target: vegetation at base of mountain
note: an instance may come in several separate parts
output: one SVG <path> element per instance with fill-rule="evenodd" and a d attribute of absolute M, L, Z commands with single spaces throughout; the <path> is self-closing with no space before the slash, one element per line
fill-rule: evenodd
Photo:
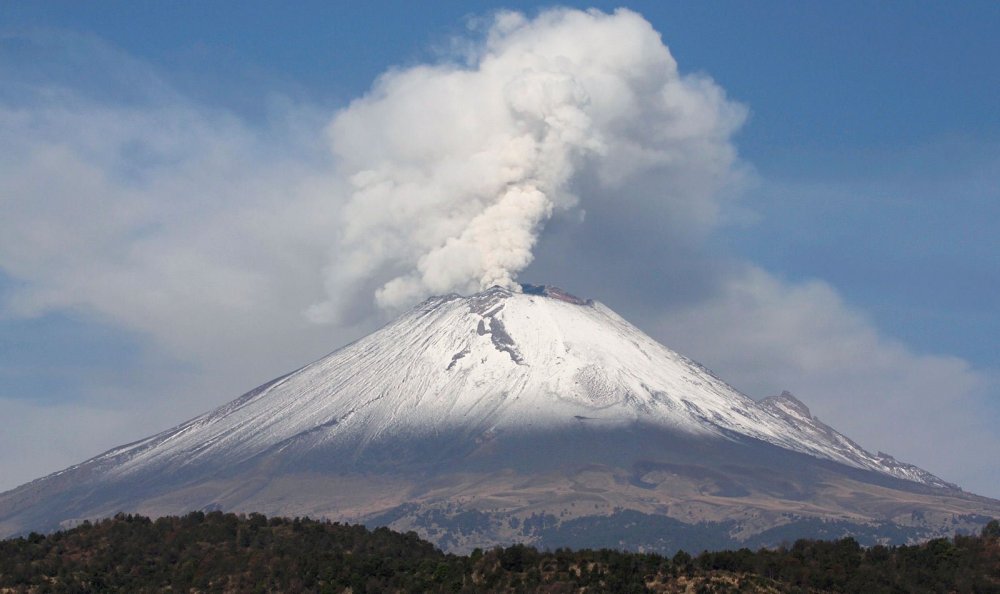
<path fill-rule="evenodd" d="M 123 514 L 48 535 L 36 534 L 0 542 L 0 592 L 339 592 L 768 592 L 1000 592 L 1000 522 L 993 520 L 977 535 L 933 540 L 919 545 L 863 548 L 852 537 L 833 541 L 803 540 L 775 549 L 704 552 L 695 557 L 681 550 L 672 556 L 601 549 L 540 551 L 524 545 L 475 551 L 467 556 L 444 554 L 414 534 L 306 519 L 267 518 L 259 514 L 235 515 L 216 511 L 155 519 Z"/>
<path fill-rule="evenodd" d="M 625 548 L 671 555 L 683 547 L 689 550 L 722 550 L 741 546 L 730 535 L 735 524 L 731 522 L 716 522 L 686 523 L 664 515 L 647 514 L 632 510 L 621 510 L 605 516 L 585 516 L 557 523 L 554 517 L 550 527 L 538 531 L 541 546 L 552 549 L 567 547 L 578 548 Z"/>

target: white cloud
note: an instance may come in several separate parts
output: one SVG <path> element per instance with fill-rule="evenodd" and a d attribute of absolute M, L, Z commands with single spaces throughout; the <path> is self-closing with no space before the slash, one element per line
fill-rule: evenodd
<path fill-rule="evenodd" d="M 1000 437 L 995 430 L 996 417 L 985 395 L 997 387 L 960 357 L 920 354 L 876 331 L 870 321 L 842 301 L 834 289 L 821 281 L 789 283 L 749 265 L 727 276 L 719 292 L 707 299 L 661 314 L 651 330 L 667 344 L 722 371 L 727 380 L 758 399 L 787 389 L 801 398 L 818 417 L 870 449 L 880 449 L 935 472 L 970 489 L 995 492 L 1000 465 L 993 453 L 1000 451 Z"/>
<path fill-rule="evenodd" d="M 338 182 L 267 147 L 267 140 L 232 118 L 215 116 L 184 105 L 135 109 L 63 101 L 29 110 L 0 107 L 0 141 L 9 149 L 0 156 L 0 262 L 6 274 L 20 281 L 9 297 L 7 311 L 17 315 L 34 315 L 61 308 L 83 308 L 117 324 L 145 333 L 174 356 L 214 361 L 235 342 L 257 342 L 269 336 L 290 341 L 303 322 L 293 307 L 306 308 L 310 298 L 320 295 L 315 270 L 324 257 L 330 229 L 336 227 L 336 213 L 326 196 Z"/>

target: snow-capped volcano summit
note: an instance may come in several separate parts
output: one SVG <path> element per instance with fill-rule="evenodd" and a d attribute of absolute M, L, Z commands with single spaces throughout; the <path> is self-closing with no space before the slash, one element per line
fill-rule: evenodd
<path fill-rule="evenodd" d="M 704 368 L 658 343 L 600 303 L 582 300 L 554 287 L 523 285 L 523 293 L 495 287 L 468 297 L 453 295 L 430 298 L 371 335 L 175 428 L 115 450 L 0 496 L 0 534 L 49 526 L 59 522 L 126 510 L 161 513 L 206 507 L 327 516 L 426 529 L 427 514 L 469 508 L 506 517 L 512 529 L 524 514 L 549 513 L 587 500 L 592 515 L 608 515 L 613 510 L 688 510 L 689 520 L 725 520 L 731 513 L 694 515 L 689 488 L 726 499 L 716 507 L 780 509 L 788 484 L 808 480 L 810 488 L 833 475 L 879 487 L 882 500 L 892 489 L 910 491 L 909 500 L 949 496 L 951 517 L 981 513 L 984 500 L 967 495 L 932 474 L 883 454 L 872 454 L 812 416 L 806 406 L 787 393 L 755 403 Z M 874 520 L 879 515 L 829 501 L 811 510 L 800 501 L 794 508 L 806 516 Z M 459 547 L 473 542 L 475 531 L 460 531 L 437 541 Z M 515 538 L 493 529 L 492 539 Z M 792 469 L 802 477 L 776 476 Z M 538 538 L 537 532 L 521 532 L 522 538 Z"/>
<path fill-rule="evenodd" d="M 241 464 L 274 448 L 340 446 L 359 452 L 383 438 L 431 436 L 446 431 L 489 434 L 549 431 L 578 425 L 609 426 L 640 423 L 694 435 L 727 438 L 737 433 L 799 452 L 924 483 L 945 486 L 945 482 L 913 466 L 887 463 L 811 417 L 807 408 L 788 394 L 758 403 L 736 391 L 702 367 L 659 344 L 600 303 L 581 300 L 557 288 L 528 286 L 528 292 L 518 294 L 497 286 L 467 298 L 454 295 L 431 298 L 382 329 L 326 357 L 180 427 L 108 453 L 100 459 L 115 460 L 112 474 L 123 475 L 160 465 L 176 468 L 203 463 Z"/>

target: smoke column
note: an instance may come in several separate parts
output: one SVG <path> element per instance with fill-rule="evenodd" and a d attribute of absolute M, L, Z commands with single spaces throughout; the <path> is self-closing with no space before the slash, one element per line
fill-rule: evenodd
<path fill-rule="evenodd" d="M 658 33 L 640 15 L 624 9 L 610 14 L 553 9 L 530 20 L 517 13 L 496 14 L 481 39 L 464 44 L 466 51 L 452 62 L 388 71 L 368 93 L 337 114 L 327 130 L 340 175 L 349 182 L 350 193 L 341 211 L 339 235 L 324 276 L 327 299 L 308 308 L 307 315 L 315 321 L 338 322 L 350 307 L 351 296 L 374 300 L 385 310 L 399 309 L 431 294 L 476 292 L 495 284 L 517 290 L 516 275 L 531 263 L 538 236 L 554 214 L 584 207 L 571 190 L 575 176 L 585 170 L 613 193 L 616 186 L 641 171 L 674 163 L 693 153 L 717 155 L 727 169 L 733 158 L 728 138 L 743 120 L 743 108 L 727 101 L 719 88 L 706 78 L 682 76 Z"/>

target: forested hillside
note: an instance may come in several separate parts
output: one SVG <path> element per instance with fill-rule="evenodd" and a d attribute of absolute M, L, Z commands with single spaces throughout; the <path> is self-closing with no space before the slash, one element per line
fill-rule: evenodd
<path fill-rule="evenodd" d="M 671 557 L 606 550 L 542 551 L 519 545 L 458 556 L 444 554 L 414 534 L 310 520 L 195 512 L 182 517 L 150 518 L 124 515 L 45 536 L 37 534 L 0 542 L 0 592 L 353 592 L 788 592 L 1000 592 L 1000 524 L 995 519 L 978 535 L 939 539 L 915 546 L 861 548 L 851 537 L 835 541 L 801 540 L 777 550 L 706 552 L 694 556 L 682 551 Z"/>

